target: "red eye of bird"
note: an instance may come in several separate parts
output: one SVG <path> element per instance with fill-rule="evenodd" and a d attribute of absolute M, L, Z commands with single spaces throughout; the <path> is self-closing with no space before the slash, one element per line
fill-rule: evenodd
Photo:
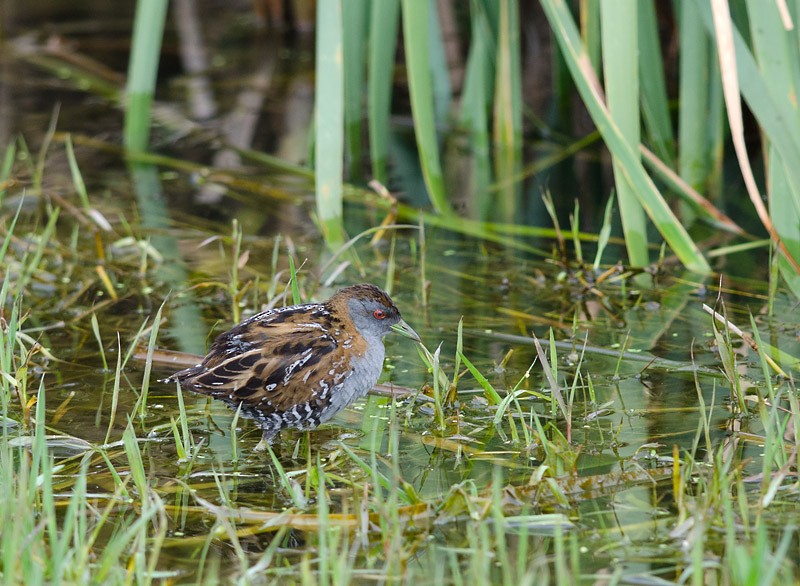
<path fill-rule="evenodd" d="M 387 317 L 387 315 L 385 311 L 381 309 L 378 309 L 374 310 L 373 315 L 376 319 L 381 320 Z"/>

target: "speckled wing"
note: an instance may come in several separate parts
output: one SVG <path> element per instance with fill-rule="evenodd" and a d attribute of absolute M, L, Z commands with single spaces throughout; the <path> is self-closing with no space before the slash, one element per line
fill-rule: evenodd
<path fill-rule="evenodd" d="M 241 403 L 248 416 L 281 414 L 300 405 L 329 400 L 329 392 L 350 374 L 350 366 L 346 355 L 340 351 L 326 308 L 321 305 L 310 305 L 269 311 L 255 316 L 219 336 L 213 344 L 207 356 L 200 365 L 173 375 L 186 389 L 199 393 L 207 394 L 235 406 Z"/>

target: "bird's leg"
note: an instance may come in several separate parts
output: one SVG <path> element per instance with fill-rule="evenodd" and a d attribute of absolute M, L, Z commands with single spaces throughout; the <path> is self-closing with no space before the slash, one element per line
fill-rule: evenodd
<path fill-rule="evenodd" d="M 254 449 L 255 452 L 262 452 L 266 451 L 268 446 L 270 446 L 279 433 L 279 430 L 273 429 L 264 428 L 262 431 L 262 437 L 261 439 Z"/>

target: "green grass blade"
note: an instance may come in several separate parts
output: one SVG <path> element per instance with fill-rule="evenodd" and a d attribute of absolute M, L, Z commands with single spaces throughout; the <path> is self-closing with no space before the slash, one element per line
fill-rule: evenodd
<path fill-rule="evenodd" d="M 50 243 L 56 228 L 57 222 L 60 212 L 59 208 L 54 208 L 50 215 L 37 245 L 29 262 L 26 263 L 24 269 L 17 282 L 18 291 L 23 291 L 28 285 L 34 274 L 38 269 L 43 259 Z"/>
<path fill-rule="evenodd" d="M 603 219 L 603 223 L 599 233 L 595 259 L 593 265 L 593 270 L 597 271 L 599 270 L 602 257 L 611 235 L 612 225 L 612 216 L 614 201 L 615 199 L 613 193 L 609 198 L 606 204 Z"/>
<path fill-rule="evenodd" d="M 74 186 L 82 205 L 83 209 L 87 211 L 91 209 L 87 190 L 73 148 L 71 137 L 68 135 L 65 141 L 65 146 L 70 170 Z"/>
<path fill-rule="evenodd" d="M 362 114 L 364 90 L 365 57 L 370 9 L 371 4 L 366 0 L 348 0 L 341 5 L 344 12 L 343 24 L 344 78 L 344 119 L 346 152 L 349 163 L 349 177 L 357 179 L 361 177 L 362 148 Z M 376 12 L 383 12 L 377 7 Z"/>
<path fill-rule="evenodd" d="M 344 74 L 342 61 L 343 41 L 342 6 L 339 0 L 319 3 L 317 14 L 316 74 L 315 83 L 315 140 L 316 198 L 318 219 L 324 237 L 329 247 L 334 248 L 346 241 L 342 221 L 343 210 L 342 199 L 344 120 Z"/>
<path fill-rule="evenodd" d="M 493 136 L 496 147 L 495 154 L 495 168 L 496 176 L 501 179 L 518 175 L 521 167 L 522 145 L 522 113 L 519 17 L 517 0 L 500 0 L 497 59 L 494 100 L 494 121 Z M 516 182 L 505 182 L 498 194 L 496 216 L 510 222 L 515 216 L 520 185 Z"/>
<path fill-rule="evenodd" d="M 144 500 L 148 492 L 148 483 L 141 452 L 139 448 L 138 441 L 132 424 L 129 418 L 126 428 L 123 433 L 123 444 L 130 468 L 129 471 L 132 478 L 140 499 Z"/>
<path fill-rule="evenodd" d="M 488 16 L 481 0 L 471 0 L 471 31 L 472 37 L 466 67 L 466 71 L 458 124 L 470 133 L 472 164 L 470 168 L 476 201 L 473 207 L 479 209 L 478 218 L 489 218 L 492 204 L 491 198 L 479 196 L 488 191 L 491 180 L 490 149 L 488 125 L 488 116 L 493 96 L 491 80 L 494 78 L 495 44 Z"/>
<path fill-rule="evenodd" d="M 461 107 L 458 124 L 474 133 L 487 132 L 487 116 L 493 97 L 490 81 L 494 75 L 494 39 L 487 14 L 480 0 L 471 0 L 471 41 L 466 66 L 465 79 L 461 99 Z"/>
<path fill-rule="evenodd" d="M 592 68 L 596 71 L 600 71 L 602 65 L 601 60 L 601 31 L 600 2 L 596 0 L 580 0 L 581 36 L 586 47 Z"/>
<path fill-rule="evenodd" d="M 655 7 L 653 0 L 645 0 L 638 3 L 638 24 L 639 70 L 641 89 L 641 108 L 643 118 L 653 150 L 660 158 L 671 166 L 675 157 L 674 138 L 664 75 L 663 58 L 659 41 L 659 33 Z"/>
<path fill-rule="evenodd" d="M 0 205 L 3 202 L 5 194 L 5 189 L 4 184 L 10 177 L 17 154 L 16 143 L 15 141 L 11 141 L 7 146 L 3 158 L 2 165 L 0 165 Z"/>
<path fill-rule="evenodd" d="M 791 102 L 798 89 L 800 60 L 796 44 L 796 39 L 792 32 L 786 30 L 775 7 L 765 10 L 763 4 L 752 0 L 747 0 L 753 50 L 764 78 L 770 82 L 768 88 L 775 100 L 784 103 L 794 112 L 795 116 L 787 122 L 798 125 L 797 106 Z"/>
<path fill-rule="evenodd" d="M 444 121 L 450 113 L 450 107 L 452 96 L 451 80 L 445 50 L 442 26 L 439 17 L 439 11 L 434 2 L 429 2 L 430 9 L 428 15 L 428 44 L 429 58 L 428 62 L 430 67 L 434 110 L 434 121 Z"/>
<path fill-rule="evenodd" d="M 491 403 L 489 404 L 498 405 L 502 402 L 502 398 L 493 387 L 486 377 L 465 357 L 462 351 L 458 353 L 460 359 L 464 364 L 472 375 L 484 390 L 486 399 Z"/>
<path fill-rule="evenodd" d="M 166 299 L 158 309 L 153 320 L 148 343 L 142 383 L 141 388 L 140 418 L 146 416 L 147 398 L 149 389 L 150 379 L 152 368 L 153 355 L 161 323 L 161 317 L 166 301 Z"/>
<path fill-rule="evenodd" d="M 447 201 L 440 160 L 433 104 L 433 90 L 429 60 L 430 56 L 428 35 L 429 25 L 429 11 L 434 5 L 426 0 L 402 0 L 402 15 L 409 88 L 416 138 L 423 175 L 429 198 L 436 212 L 442 214 L 448 214 L 452 212 Z"/>
<path fill-rule="evenodd" d="M 792 32 L 785 29 L 776 9 L 764 10 L 761 4 L 748 0 L 753 47 L 761 70 L 775 101 L 786 104 L 792 111 L 793 117 L 786 121 L 793 133 L 800 132 L 800 116 L 796 102 L 797 91 L 800 84 L 800 59 Z M 776 230 L 792 256 L 800 260 L 800 195 L 786 170 L 778 149 L 770 143 L 768 148 L 769 163 L 768 167 L 769 211 Z M 795 294 L 800 298 L 800 274 L 791 267 L 782 255 L 779 259 L 779 268 L 787 283 Z M 798 164 L 798 161 L 785 161 L 789 164 Z"/>
<path fill-rule="evenodd" d="M 127 149 L 134 151 L 147 151 L 149 141 L 151 109 L 155 88 L 164 27 L 168 4 L 167 0 L 138 0 L 134 24 L 132 47 L 128 71 L 127 98 L 124 133 L 124 143 Z"/>
<path fill-rule="evenodd" d="M 619 0 L 614 2 L 601 2 L 601 29 L 603 45 L 603 67 L 609 112 L 627 145 L 638 152 L 638 145 L 640 141 L 638 67 L 638 29 L 628 23 L 637 22 L 637 0 Z M 649 254 L 647 246 L 647 230 L 645 214 L 636 196 L 635 189 L 616 155 L 613 162 L 617 196 L 630 264 L 639 267 L 649 265 Z"/>
<path fill-rule="evenodd" d="M 375 7 L 371 12 L 368 64 L 368 122 L 370 142 L 370 152 L 373 178 L 384 184 L 388 183 L 387 165 L 389 154 L 389 139 L 394 63 L 399 15 L 400 0 L 382 0 L 379 8 Z"/>
<path fill-rule="evenodd" d="M 108 370 L 108 366 L 107 359 L 105 355 L 105 350 L 102 339 L 99 329 L 99 325 L 96 313 L 93 312 L 90 320 L 93 333 L 98 344 L 98 347 L 102 363 L 103 363 L 103 370 L 107 372 Z"/>
<path fill-rule="evenodd" d="M 769 211 L 776 230 L 781 236 L 782 242 L 795 259 L 800 259 L 800 232 L 798 228 L 800 224 L 800 213 L 793 203 L 792 188 L 783 164 L 774 147 L 770 147 L 769 158 L 769 183 L 771 196 L 769 200 Z M 778 267 L 784 280 L 796 297 L 800 298 L 800 274 L 794 269 L 783 255 L 778 256 Z"/>
<path fill-rule="evenodd" d="M 716 35 L 717 48 L 720 58 L 722 78 L 732 138 L 748 193 L 762 223 L 775 241 L 779 242 L 783 255 L 794 271 L 800 273 L 800 263 L 781 240 L 763 202 L 750 165 L 745 142 L 742 110 L 738 97 L 740 92 L 770 142 L 777 150 L 783 163 L 790 189 L 780 196 L 791 198 L 791 205 L 800 211 L 800 135 L 796 100 L 775 93 L 778 82 L 763 74 L 739 31 L 733 24 L 727 11 L 727 3 L 723 1 L 713 3 L 717 10 L 715 19 L 709 6 L 701 2 L 696 2 L 706 28 Z M 775 6 L 769 5 L 768 10 L 777 10 Z M 758 46 L 759 40 L 754 38 L 754 45 Z"/>
<path fill-rule="evenodd" d="M 712 59 L 710 70 L 709 91 L 709 101 L 706 125 L 707 129 L 709 159 L 706 197 L 711 200 L 720 201 L 725 188 L 724 181 L 725 148 L 727 144 L 728 133 L 727 129 L 724 96 L 720 75 L 719 64 L 716 59 Z M 709 51 L 714 52 L 713 47 L 709 47 Z"/>
<path fill-rule="evenodd" d="M 24 203 L 24 198 L 20 198 L 17 208 L 14 215 L 11 220 L 10 225 L 6 228 L 6 232 L 2 244 L 0 244 L 0 265 L 6 266 L 5 256 L 12 241 L 12 237 Z M 6 293 L 5 288 L 11 284 L 11 279 L 3 279 L 3 293 Z M 5 294 L 0 297 L 0 306 L 1 308 L 6 297 Z M 18 288 L 21 292 L 22 287 Z"/>
<path fill-rule="evenodd" d="M 301 297 L 294 260 L 291 254 L 288 256 L 290 275 L 290 282 L 292 294 L 292 304 L 297 305 L 301 303 Z"/>
<path fill-rule="evenodd" d="M 595 74 L 587 67 L 588 59 L 582 46 L 572 17 L 565 3 L 555 0 L 542 0 L 542 5 L 585 104 L 611 152 L 620 160 L 621 168 L 631 181 L 634 191 L 641 204 L 662 235 L 684 265 L 691 270 L 704 273 L 710 270 L 709 265 L 656 188 L 649 176 L 645 172 L 639 160 L 612 119 L 605 106 Z"/>
<path fill-rule="evenodd" d="M 106 434 L 104 438 L 103 445 L 108 444 L 113 430 L 119 402 L 120 384 L 122 373 L 122 366 L 121 362 L 122 354 L 119 350 L 120 339 L 117 333 L 118 345 L 117 362 L 114 374 L 115 374 L 112 395 L 112 403 L 109 415 L 109 419 Z M 99 333 L 95 334 L 99 337 Z"/>
<path fill-rule="evenodd" d="M 708 173 L 707 130 L 709 75 L 707 33 L 700 18 L 695 4 L 689 2 L 682 5 L 680 25 L 680 86 L 679 90 L 680 106 L 678 121 L 679 140 L 680 148 L 678 163 L 679 175 L 693 188 L 702 192 Z"/>

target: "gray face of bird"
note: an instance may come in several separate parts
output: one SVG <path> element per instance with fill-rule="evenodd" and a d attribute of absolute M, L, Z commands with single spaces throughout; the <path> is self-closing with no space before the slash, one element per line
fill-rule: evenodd
<path fill-rule="evenodd" d="M 348 307 L 351 319 L 362 335 L 382 337 L 392 331 L 392 326 L 402 321 L 399 312 L 395 306 L 390 307 L 379 301 L 370 299 L 355 298 L 348 301 Z"/>

